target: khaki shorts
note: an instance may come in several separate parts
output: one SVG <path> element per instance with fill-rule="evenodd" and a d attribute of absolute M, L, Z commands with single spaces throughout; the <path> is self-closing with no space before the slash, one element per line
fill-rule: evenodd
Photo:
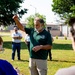
<path fill-rule="evenodd" d="M 30 75 L 47 75 L 47 60 L 34 59 L 30 58 L 29 61 L 29 63 Z"/>

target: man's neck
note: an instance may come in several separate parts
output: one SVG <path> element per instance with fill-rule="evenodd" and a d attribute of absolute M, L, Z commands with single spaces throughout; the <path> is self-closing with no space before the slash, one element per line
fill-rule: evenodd
<path fill-rule="evenodd" d="M 45 29 L 43 28 L 37 32 L 39 32 L 39 33 L 43 31 Z"/>

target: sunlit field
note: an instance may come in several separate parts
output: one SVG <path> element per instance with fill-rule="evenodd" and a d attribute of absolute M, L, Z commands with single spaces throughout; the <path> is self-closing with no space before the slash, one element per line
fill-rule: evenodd
<path fill-rule="evenodd" d="M 46 75 L 54 75 L 58 69 L 71 66 L 75 65 L 75 52 L 72 50 L 71 41 L 69 38 L 68 40 L 62 39 L 54 39 L 52 51 L 52 61 L 49 61 L 49 57 L 48 60 L 48 74 Z M 14 67 L 18 67 L 20 70 L 22 74 L 26 75 L 30 75 L 29 72 L 28 64 L 29 62 L 29 52 L 28 52 L 26 44 L 24 43 L 24 39 L 22 39 L 22 42 L 21 47 L 22 45 L 21 49 L 22 47 L 21 52 L 21 61 L 19 61 L 17 60 L 17 56 L 15 56 L 15 60 L 13 61 L 11 61 L 11 54 L 12 50 L 11 43 L 12 42 L 11 39 L 12 41 L 11 36 L 7 35 L 9 36 L 2 36 L 2 37 L 4 41 L 4 47 L 5 51 L 2 53 L 0 53 L 0 59 L 4 59 L 10 62 Z"/>

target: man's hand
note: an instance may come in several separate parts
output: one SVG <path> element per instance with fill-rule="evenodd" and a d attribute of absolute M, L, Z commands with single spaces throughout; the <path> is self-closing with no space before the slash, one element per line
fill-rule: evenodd
<path fill-rule="evenodd" d="M 14 15 L 13 18 L 16 24 L 19 29 L 25 32 L 25 30 L 23 26 L 20 22 L 17 15 Z"/>
<path fill-rule="evenodd" d="M 33 49 L 32 50 L 36 52 L 40 50 L 41 48 L 42 50 L 42 45 L 37 46 L 33 47 Z"/>
<path fill-rule="evenodd" d="M 18 19 L 18 17 L 19 16 L 15 15 L 13 17 L 14 21 L 16 19 Z"/>

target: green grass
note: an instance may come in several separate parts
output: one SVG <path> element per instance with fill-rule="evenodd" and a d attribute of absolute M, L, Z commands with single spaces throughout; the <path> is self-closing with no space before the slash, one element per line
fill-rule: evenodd
<path fill-rule="evenodd" d="M 46 75 L 54 75 L 59 68 L 67 67 L 75 65 L 75 53 L 72 49 L 71 42 L 71 40 L 58 39 L 54 39 L 52 51 L 52 61 L 49 61 L 48 59 L 48 74 Z M 15 61 L 11 61 L 11 52 L 12 54 L 11 40 L 12 40 L 11 37 L 7 36 L 4 36 L 2 37 L 4 41 L 4 46 L 5 50 L 3 54 L 2 52 L 0 55 L 0 59 L 4 59 L 10 62 L 14 67 L 18 67 L 20 69 L 21 73 L 23 73 L 25 75 L 30 75 L 29 72 L 28 63 L 29 63 L 28 59 L 29 61 L 29 52 L 28 52 L 26 44 L 24 43 L 24 39 L 22 39 L 22 45 L 21 54 L 21 58 L 22 60 L 21 61 L 17 61 L 17 56 L 15 57 Z"/>

